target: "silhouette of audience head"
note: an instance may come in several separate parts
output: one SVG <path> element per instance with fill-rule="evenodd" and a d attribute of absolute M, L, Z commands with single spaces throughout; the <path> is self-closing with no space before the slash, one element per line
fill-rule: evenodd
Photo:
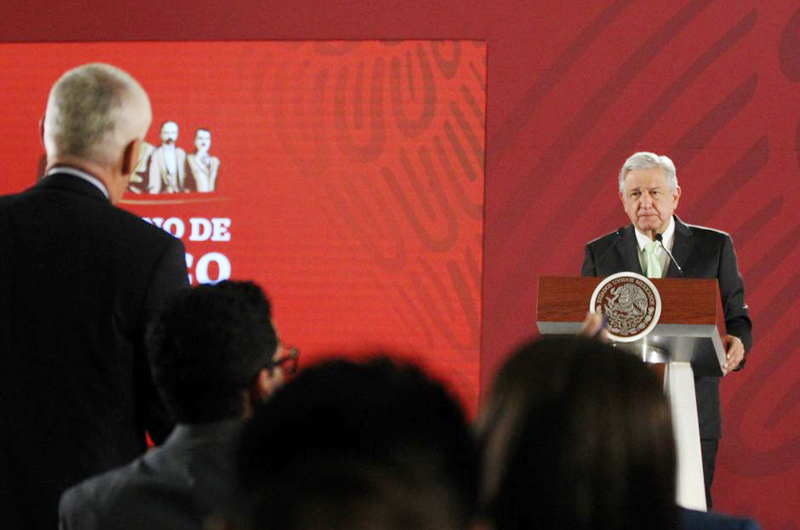
<path fill-rule="evenodd" d="M 150 329 L 147 338 L 153 377 L 167 405 L 179 422 L 191 424 L 205 423 L 243 416 L 252 403 L 256 403 L 265 398 L 282 377 L 279 369 L 273 370 L 272 365 L 279 342 L 271 318 L 271 306 L 260 287 L 251 282 L 224 281 L 215 285 L 203 285 L 180 293 Z"/>
<path fill-rule="evenodd" d="M 240 528 L 283 530 L 309 530 L 319 528 L 350 530 L 440 530 L 466 528 L 472 521 L 477 503 L 477 454 L 472 432 L 458 403 L 447 392 L 444 387 L 413 366 L 397 364 L 382 356 L 365 362 L 329 361 L 303 371 L 262 406 L 245 427 L 239 449 L 237 468 L 239 495 L 243 500 L 238 511 Z"/>
<path fill-rule="evenodd" d="M 483 483 L 481 497 L 484 513 L 497 530 L 528 530 L 534 528 L 581 530 L 588 529 L 667 529 L 675 525 L 675 450 L 668 403 L 656 375 L 634 356 L 591 339 L 575 337 L 546 339 L 522 345 L 506 362 L 496 377 L 478 426 L 482 455 Z"/>

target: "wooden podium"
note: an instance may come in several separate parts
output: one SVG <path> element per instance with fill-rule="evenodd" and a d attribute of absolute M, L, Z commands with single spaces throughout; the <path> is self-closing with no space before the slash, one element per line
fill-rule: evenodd
<path fill-rule="evenodd" d="M 694 375 L 721 377 L 726 354 L 721 340 L 725 333 L 724 317 L 717 281 L 708 279 L 651 279 L 659 292 L 662 301 L 661 314 L 657 325 L 647 336 L 635 342 L 613 344 L 641 357 L 643 361 L 666 366 L 663 377 L 665 393 L 669 397 L 676 440 L 678 461 L 677 478 L 677 504 L 687 508 L 705 510 L 706 506 L 698 421 L 694 385 Z M 589 308 L 593 292 L 603 278 L 540 276 L 536 320 L 541 335 L 572 335 L 578 332 Z"/>

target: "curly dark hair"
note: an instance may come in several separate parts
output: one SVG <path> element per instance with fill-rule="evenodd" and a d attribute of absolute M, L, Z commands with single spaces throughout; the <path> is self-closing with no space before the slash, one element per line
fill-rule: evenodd
<path fill-rule="evenodd" d="M 272 323 L 270 303 L 261 288 L 253 282 L 225 281 L 214 285 L 203 285 L 179 294 L 148 330 L 147 342 L 154 379 L 166 403 L 180 423 L 203 423 L 241 416 L 243 408 L 242 392 L 250 386 L 261 369 L 269 366 L 279 342 Z"/>

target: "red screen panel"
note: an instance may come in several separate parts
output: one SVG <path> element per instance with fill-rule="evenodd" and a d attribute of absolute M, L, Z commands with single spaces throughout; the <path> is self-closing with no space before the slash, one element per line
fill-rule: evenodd
<path fill-rule="evenodd" d="M 67 69 L 88 62 L 109 62 L 133 74 L 150 95 L 154 118 L 130 189 L 120 205 L 180 238 L 186 246 L 188 271 L 193 284 L 229 278 L 257 280 L 271 296 L 281 337 L 301 349 L 306 363 L 332 351 L 386 348 L 419 362 L 447 381 L 472 413 L 478 405 L 486 90 L 486 45 L 479 41 L 291 41 L 287 42 L 228 42 L 12 44 L 0 45 L 0 139 L 6 148 L 0 155 L 4 173 L 0 194 L 18 191 L 33 185 L 45 165 L 37 127 L 52 83 Z M 162 147 L 162 123 L 166 137 L 172 136 L 174 147 Z"/>

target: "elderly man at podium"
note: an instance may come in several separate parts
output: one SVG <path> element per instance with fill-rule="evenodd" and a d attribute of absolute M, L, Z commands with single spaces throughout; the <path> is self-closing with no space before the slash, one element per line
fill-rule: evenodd
<path fill-rule="evenodd" d="M 626 160 L 619 174 L 619 197 L 632 224 L 586 244 L 582 275 L 603 277 L 623 271 L 635 272 L 651 278 L 717 278 L 719 285 L 727 333 L 723 338 L 726 356 L 723 372 L 737 371 L 744 367 L 747 354 L 751 347 L 752 325 L 744 299 L 744 290 L 731 237 L 724 232 L 683 223 L 674 213 L 681 194 L 674 163 L 669 157 L 648 152 L 637 152 Z M 711 510 L 711 489 L 721 428 L 719 377 L 695 377 L 695 385 L 707 506 Z"/>

